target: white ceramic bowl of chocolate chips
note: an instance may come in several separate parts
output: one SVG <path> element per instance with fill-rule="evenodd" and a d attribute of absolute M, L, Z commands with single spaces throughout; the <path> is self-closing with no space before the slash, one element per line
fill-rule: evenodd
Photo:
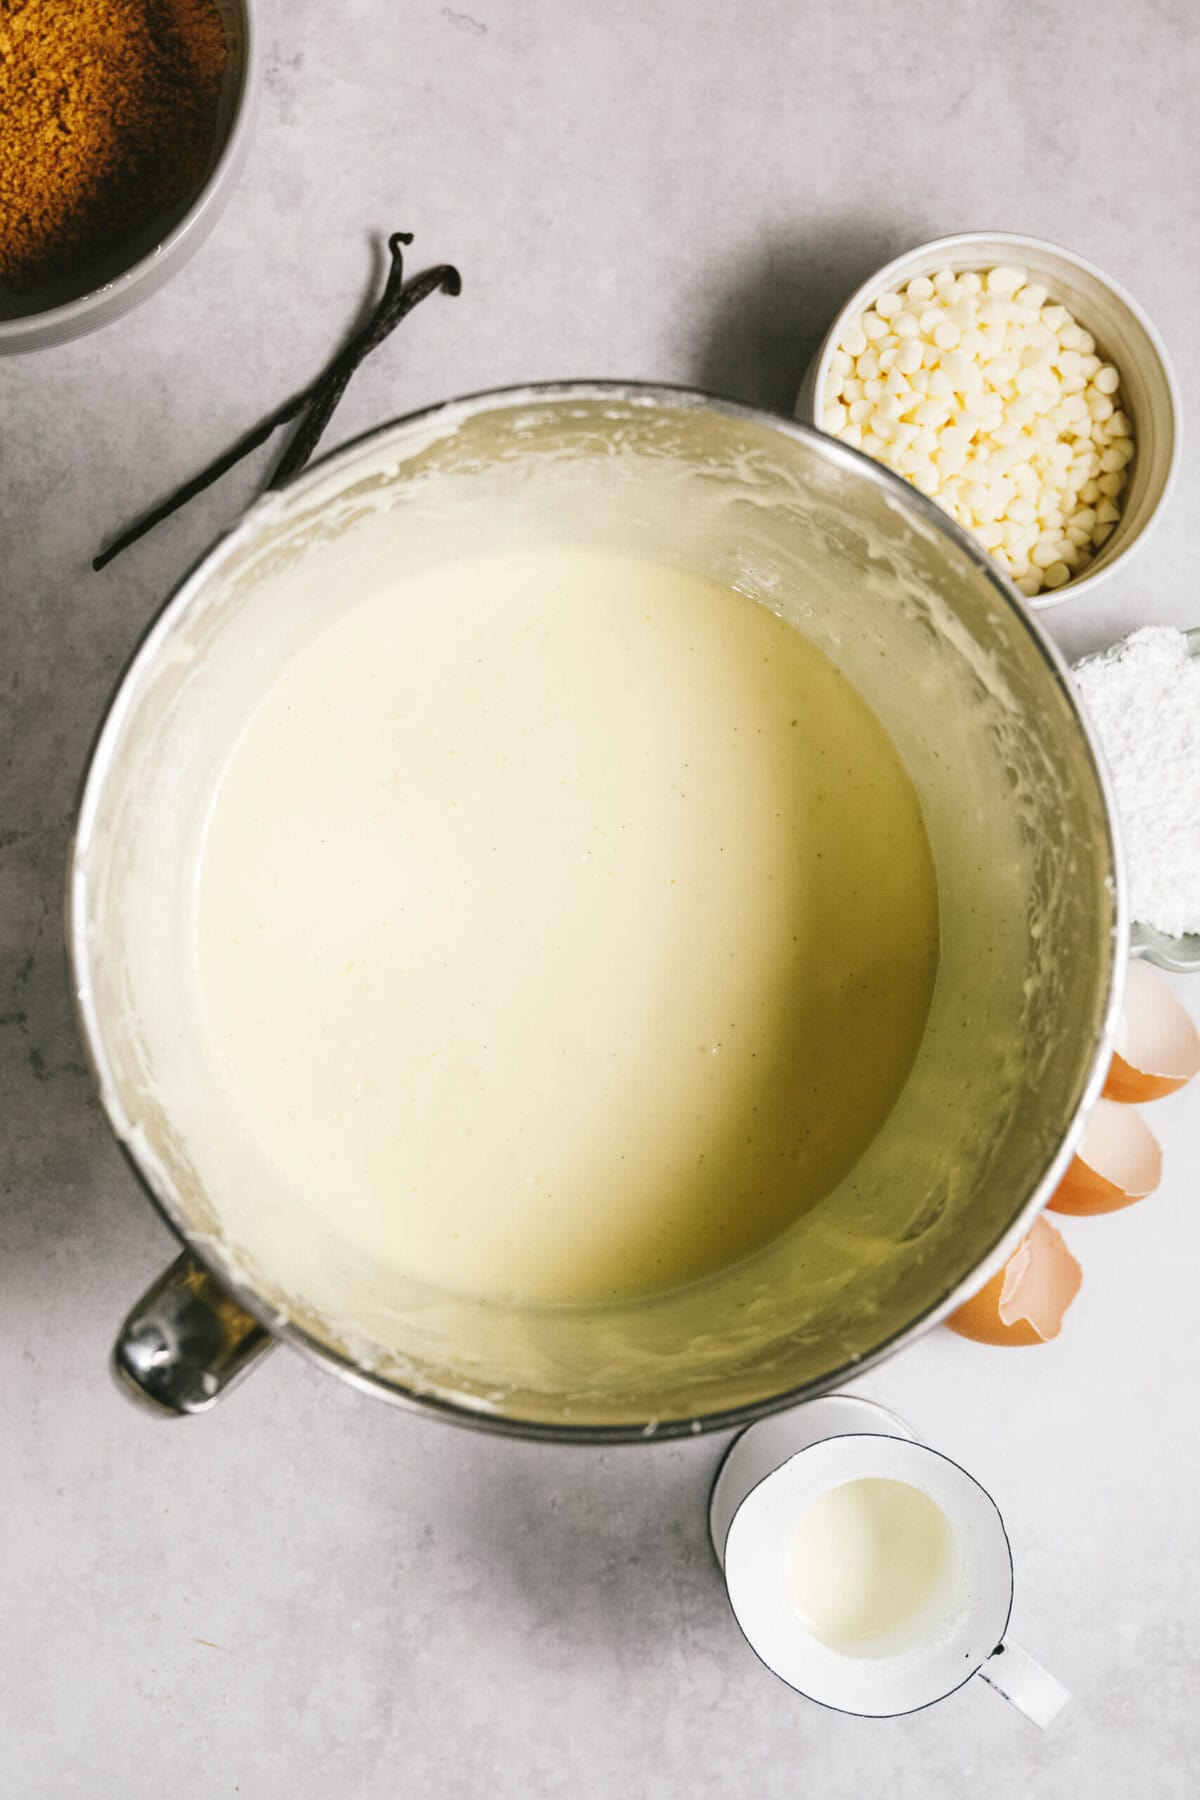
<path fill-rule="evenodd" d="M 1134 299 L 1090 262 L 1056 245 L 1009 232 L 948 236 L 920 246 L 888 264 L 861 285 L 840 311 L 805 376 L 795 414 L 894 470 L 939 504 L 979 540 L 1034 608 L 1090 593 L 1142 541 L 1168 498 L 1179 454 L 1180 408 L 1175 379 L 1158 333 Z"/>

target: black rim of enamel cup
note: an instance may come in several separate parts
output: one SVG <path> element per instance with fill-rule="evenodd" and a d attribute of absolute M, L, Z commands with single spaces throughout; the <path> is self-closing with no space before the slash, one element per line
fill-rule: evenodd
<path fill-rule="evenodd" d="M 901 1439 L 884 1432 L 834 1432 L 795 1452 L 798 1458 L 828 1442 L 880 1439 L 913 1445 L 957 1470 L 983 1494 L 995 1514 L 1008 1559 L 1009 1595 L 1005 1616 L 995 1647 L 981 1661 L 972 1664 L 960 1681 L 917 1706 L 886 1713 L 861 1713 L 820 1698 L 795 1685 L 767 1662 L 745 1630 L 729 1596 L 726 1582 L 726 1600 L 740 1634 L 760 1665 L 791 1692 L 828 1711 L 862 1719 L 887 1719 L 911 1716 L 938 1704 L 958 1691 L 983 1669 L 992 1655 L 1002 1654 L 1014 1603 L 1015 1574 L 1011 1544 L 1003 1517 L 990 1491 L 962 1465 L 946 1454 L 916 1439 Z M 788 1457 L 746 1491 L 734 1512 L 734 1519 L 751 1496 L 793 1459 Z M 717 1483 L 728 1459 L 740 1440 L 740 1435 L 729 1446 L 719 1464 L 709 1491 L 710 1506 Z"/>

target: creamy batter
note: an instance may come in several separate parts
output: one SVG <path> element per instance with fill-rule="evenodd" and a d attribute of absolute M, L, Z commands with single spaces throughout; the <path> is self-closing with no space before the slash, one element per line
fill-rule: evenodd
<path fill-rule="evenodd" d="M 352 605 L 281 673 L 234 746 L 213 801 L 196 885 L 195 956 L 201 1004 L 214 1053 L 254 1134 L 296 1196 L 363 1253 L 440 1287 L 497 1298 L 596 1303 L 690 1282 L 745 1256 L 785 1229 L 849 1171 L 896 1101 L 920 1042 L 937 962 L 936 884 L 917 797 L 884 731 L 852 687 L 811 643 L 751 599 L 703 578 L 632 558 L 566 549 L 469 561 L 410 579 Z"/>

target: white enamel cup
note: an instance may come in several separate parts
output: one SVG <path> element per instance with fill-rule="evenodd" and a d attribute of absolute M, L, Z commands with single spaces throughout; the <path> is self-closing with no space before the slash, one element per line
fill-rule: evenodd
<path fill-rule="evenodd" d="M 918 1441 L 900 1419 L 868 1402 L 835 1396 L 753 1427 L 736 1440 L 718 1474 L 710 1507 L 710 1528 L 736 1620 L 751 1647 L 768 1668 L 796 1691 L 827 1707 L 861 1716 L 888 1717 L 916 1711 L 946 1697 L 977 1673 L 1039 1727 L 1049 1726 L 1069 1697 L 1060 1682 L 1006 1637 L 1013 1597 L 1013 1568 L 1008 1538 L 997 1505 L 977 1481 L 952 1460 Z M 787 1557 L 797 1523 L 810 1506 L 841 1484 L 880 1478 L 912 1486 L 935 1504 L 947 1521 L 950 1548 L 937 1579 L 914 1612 L 886 1633 L 846 1647 L 825 1642 L 807 1624 L 788 1598 Z M 772 1462 L 786 1435 L 794 1449 L 783 1462 Z"/>

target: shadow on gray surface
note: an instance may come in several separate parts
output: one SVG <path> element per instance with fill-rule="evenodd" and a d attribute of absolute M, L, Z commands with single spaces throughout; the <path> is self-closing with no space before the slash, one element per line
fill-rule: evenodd
<path fill-rule="evenodd" d="M 921 239 L 916 230 L 861 219 L 825 222 L 765 241 L 758 256 L 733 270 L 728 288 L 716 297 L 696 355 L 694 377 L 696 385 L 791 416 L 800 380 L 835 314 L 851 293 L 876 268 Z"/>
<path fill-rule="evenodd" d="M 25 821 L 0 830 L 0 1161 L 4 1174 L 0 1202 L 0 1296 L 43 1290 L 61 1274 L 61 1259 L 91 1243 L 109 1252 L 127 1224 L 132 1230 L 147 1208 L 131 1178 L 122 1178 L 122 1161 L 101 1112 L 76 1028 L 63 928 L 63 899 L 67 846 L 74 812 L 57 806 L 77 749 L 65 732 L 44 734 L 54 766 L 48 775 L 36 751 L 43 695 L 21 715 L 14 741 L 16 820 Z M 95 1262 L 90 1254 L 76 1269 L 89 1284 L 95 1277 Z M 53 781 L 55 791 L 44 806 L 33 798 Z"/>
<path fill-rule="evenodd" d="M 653 1670 L 688 1653 L 737 1665 L 739 1641 L 707 1534 L 707 1495 L 725 1441 L 709 1439 L 694 1443 L 601 1449 L 493 1442 L 474 1468 L 487 1470 L 487 1487 L 459 1487 L 434 1509 L 441 1554 L 451 1565 L 460 1558 L 475 1567 L 480 1602 L 509 1616 L 535 1661 L 568 1654 L 590 1662 Z M 457 1459 L 439 1465 L 435 1473 L 457 1465 Z"/>

